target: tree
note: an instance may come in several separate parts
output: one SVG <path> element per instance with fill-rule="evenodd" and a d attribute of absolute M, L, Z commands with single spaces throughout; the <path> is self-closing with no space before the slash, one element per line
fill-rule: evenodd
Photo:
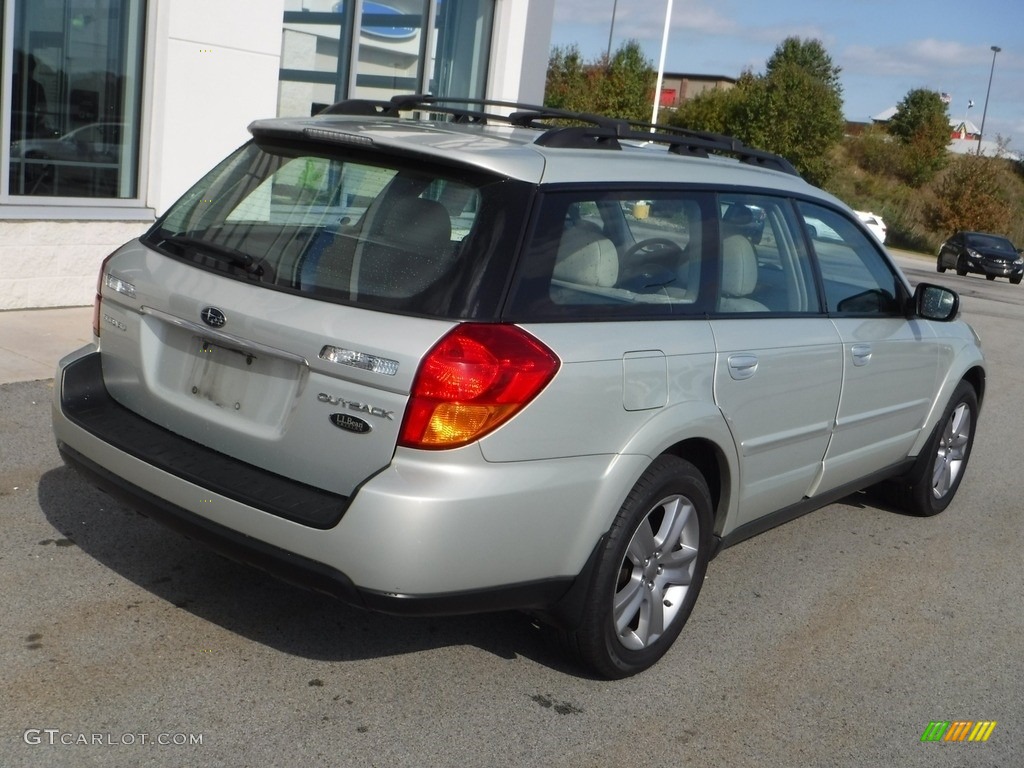
<path fill-rule="evenodd" d="M 795 65 L 823 83 L 841 98 L 842 89 L 839 77 L 842 69 L 834 64 L 821 42 L 813 39 L 803 40 L 797 37 L 788 37 L 778 46 L 766 64 L 766 73 L 769 77 L 777 70 L 788 65 Z"/>
<path fill-rule="evenodd" d="M 578 47 L 574 44 L 565 48 L 555 47 L 550 53 L 545 90 L 545 106 L 581 112 L 580 104 L 585 100 L 587 88 L 587 68 Z"/>
<path fill-rule="evenodd" d="M 706 92 L 680 106 L 670 122 L 687 128 L 729 134 L 750 145 L 785 156 L 805 178 L 818 185 L 825 185 L 832 172 L 829 156 L 843 136 L 842 100 L 837 78 L 839 72 L 817 41 L 802 42 L 790 37 L 778 48 L 768 63 L 768 70 L 763 76 L 744 71 L 733 90 Z"/>
<path fill-rule="evenodd" d="M 737 87 L 706 90 L 697 96 L 682 103 L 666 120 L 671 125 L 677 125 L 691 130 L 704 131 L 720 134 L 729 134 L 736 121 L 735 117 L 738 107 L 737 102 L 743 98 L 743 90 Z"/>
<path fill-rule="evenodd" d="M 656 74 L 650 61 L 645 58 L 639 43 L 633 40 L 624 43 L 609 60 L 603 58 L 593 72 L 602 74 L 596 78 L 597 110 L 600 114 L 616 116 L 640 122 L 650 121 L 653 103 Z"/>
<path fill-rule="evenodd" d="M 947 162 L 950 137 L 949 117 L 946 105 L 938 92 L 925 89 L 912 89 L 897 106 L 897 111 L 888 124 L 888 131 L 904 149 L 899 175 L 910 185 L 917 187 L 930 180 Z"/>
<path fill-rule="evenodd" d="M 740 118 L 746 126 L 739 137 L 747 142 L 784 156 L 812 183 L 820 186 L 827 182 L 832 172 L 830 152 L 842 139 L 844 122 L 841 97 L 826 82 L 796 63 L 780 63 L 769 74 L 753 80 L 748 90 Z"/>
<path fill-rule="evenodd" d="M 605 54 L 593 62 L 585 63 L 576 45 L 554 48 L 549 58 L 544 102 L 546 106 L 578 112 L 598 114 L 642 122 L 649 121 L 653 104 L 655 73 L 652 63 L 644 57 L 639 42 L 632 40 L 625 43 L 609 58 Z"/>
<path fill-rule="evenodd" d="M 958 157 L 947 172 L 936 191 L 936 199 L 929 211 L 932 226 L 939 231 L 948 233 L 959 230 L 971 230 L 995 232 L 1006 232 L 1011 223 L 1012 208 L 1008 194 L 1001 184 L 997 171 L 999 161 L 971 154 Z"/>

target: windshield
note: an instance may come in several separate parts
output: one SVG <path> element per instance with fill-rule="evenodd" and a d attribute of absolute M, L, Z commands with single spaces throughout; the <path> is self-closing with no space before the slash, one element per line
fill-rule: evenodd
<path fill-rule="evenodd" d="M 967 236 L 967 242 L 969 246 L 977 248 L 983 248 L 1007 252 L 1009 254 L 1015 254 L 1016 250 L 1010 241 L 1005 238 L 993 235 L 979 234 L 972 234 Z"/>
<path fill-rule="evenodd" d="M 143 239 L 149 245 L 196 266 L 273 289 L 302 292 L 313 298 L 394 311 L 457 319 L 487 319 L 496 316 L 529 200 L 528 185 L 470 170 L 402 159 L 364 151 L 319 151 L 312 147 L 261 147 L 251 142 L 227 159 L 177 202 Z"/>

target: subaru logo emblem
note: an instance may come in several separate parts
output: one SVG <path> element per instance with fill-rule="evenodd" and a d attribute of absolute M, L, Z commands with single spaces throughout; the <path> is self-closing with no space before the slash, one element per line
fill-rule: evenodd
<path fill-rule="evenodd" d="M 222 311 L 214 307 L 206 307 L 201 312 L 201 319 L 208 325 L 214 328 L 218 328 L 223 327 L 226 323 L 226 317 Z"/>

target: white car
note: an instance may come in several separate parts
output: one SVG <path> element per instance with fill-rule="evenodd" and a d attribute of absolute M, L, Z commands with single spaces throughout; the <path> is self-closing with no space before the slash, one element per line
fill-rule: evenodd
<path fill-rule="evenodd" d="M 880 243 L 885 243 L 887 231 L 887 227 L 882 217 L 872 212 L 858 211 L 854 211 L 858 217 L 876 237 Z"/>
<path fill-rule="evenodd" d="M 59 362 L 52 419 L 65 461 L 150 516 L 227 554 L 367 609 L 423 614 L 520 609 L 537 616 L 595 672 L 616 679 L 648 669 L 670 648 L 695 604 L 709 561 L 720 549 L 869 486 L 887 481 L 899 503 L 916 515 L 934 515 L 949 506 L 966 471 L 986 379 L 980 341 L 958 314 L 959 298 L 946 287 L 910 284 L 848 207 L 805 181 L 781 158 L 712 135 L 638 129 L 624 122 L 576 115 L 583 125 L 564 125 L 565 113 L 524 105 L 503 116 L 484 103 L 453 106 L 428 96 L 386 102 L 342 102 L 317 117 L 262 120 L 249 127 L 254 138 L 199 182 L 143 235 L 106 258 L 99 279 L 93 342 Z"/>

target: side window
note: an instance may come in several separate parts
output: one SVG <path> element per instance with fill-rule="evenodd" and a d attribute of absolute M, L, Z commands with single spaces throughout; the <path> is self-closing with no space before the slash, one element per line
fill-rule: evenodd
<path fill-rule="evenodd" d="M 620 254 L 617 286 L 636 295 L 635 301 L 661 301 L 666 298 L 671 303 L 694 304 L 700 293 L 700 265 L 702 253 L 703 229 L 700 203 L 683 196 L 660 196 L 654 199 L 618 200 L 616 208 L 611 211 L 609 232 Z"/>
<path fill-rule="evenodd" d="M 873 315 L 891 315 L 900 313 L 901 288 L 898 278 L 874 242 L 848 218 L 839 212 L 806 202 L 799 202 L 798 207 L 804 222 L 805 230 L 817 259 L 824 286 L 828 312 L 832 314 Z"/>
<path fill-rule="evenodd" d="M 780 314 L 819 313 L 821 309 L 809 261 L 800 232 L 800 226 L 787 199 L 758 195 L 722 195 L 718 200 L 719 231 L 721 262 L 715 308 L 720 313 L 769 313 Z"/>
<path fill-rule="evenodd" d="M 634 316 L 694 315 L 706 312 L 702 279 L 707 263 L 705 249 L 715 243 L 708 239 L 714 213 L 712 196 L 697 192 L 627 190 L 612 192 L 581 191 L 548 193 L 544 195 L 525 260 L 520 269 L 511 302 L 512 313 L 532 319 L 585 317 L 595 319 Z"/>

